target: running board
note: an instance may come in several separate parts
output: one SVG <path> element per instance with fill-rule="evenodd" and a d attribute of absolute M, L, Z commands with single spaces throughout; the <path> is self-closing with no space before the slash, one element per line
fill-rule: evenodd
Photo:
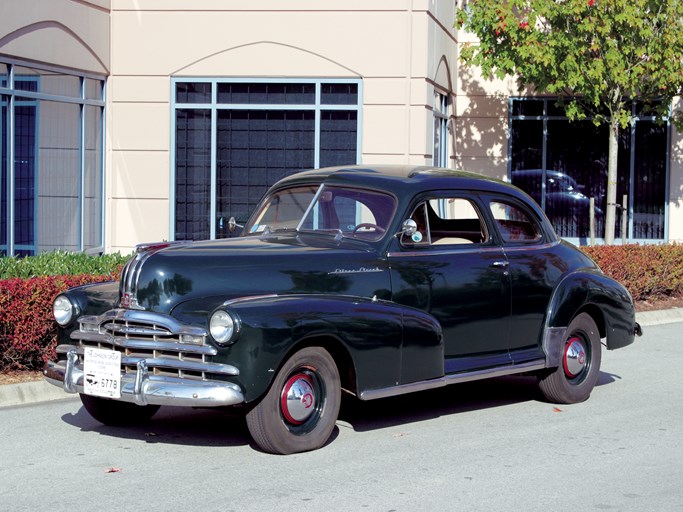
<path fill-rule="evenodd" d="M 543 358 L 537 360 L 519 364 L 448 375 L 438 378 L 379 389 L 369 390 L 363 391 L 360 395 L 361 400 L 366 401 L 394 396 L 438 388 L 453 384 L 503 376 L 545 369 L 547 364 Z"/>

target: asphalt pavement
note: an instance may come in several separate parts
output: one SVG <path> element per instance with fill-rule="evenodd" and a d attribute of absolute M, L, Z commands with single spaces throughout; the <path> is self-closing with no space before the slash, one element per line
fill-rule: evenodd
<path fill-rule="evenodd" d="M 76 399 L 78 395 L 65 393 L 62 389 L 47 383 L 47 382 L 40 380 L 29 382 L 16 384 L 0 385 L 0 407 L 4 407 L 21 405 L 55 400 Z M 683 308 L 675 308 L 670 309 L 636 313 L 636 319 L 642 327 L 678 322 L 683 322 Z"/>
<path fill-rule="evenodd" d="M 264 454 L 252 442 L 243 419 L 223 411 L 165 407 L 148 423 L 129 427 L 106 427 L 89 416 L 78 400 L 55 400 L 31 405 L 0 408 L 0 512 L 68 512 L 77 507 L 98 512 L 118 512 L 143 507 L 148 511 L 225 512 L 352 512 L 356 511 L 397 512 L 506 512 L 514 509 L 526 512 L 676 512 L 683 511 L 683 410 L 679 404 L 683 389 L 679 366 L 683 358 L 680 323 L 646 326 L 643 337 L 624 349 L 604 353 L 598 382 L 589 400 L 580 404 L 560 405 L 544 402 L 533 377 L 511 376 L 460 384 L 444 388 L 367 402 L 346 398 L 330 442 L 320 450 L 283 457 Z"/>

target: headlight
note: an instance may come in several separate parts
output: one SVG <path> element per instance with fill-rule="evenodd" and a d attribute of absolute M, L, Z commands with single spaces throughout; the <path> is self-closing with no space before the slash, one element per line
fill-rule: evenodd
<path fill-rule="evenodd" d="M 239 322 L 231 315 L 227 312 L 223 310 L 217 310 L 212 315 L 210 321 L 210 332 L 214 340 L 220 345 L 227 345 L 235 341 L 236 335 L 239 329 Z"/>
<path fill-rule="evenodd" d="M 54 301 L 53 306 L 53 314 L 58 324 L 64 327 L 70 324 L 75 317 L 76 307 L 66 295 L 58 295 Z"/>

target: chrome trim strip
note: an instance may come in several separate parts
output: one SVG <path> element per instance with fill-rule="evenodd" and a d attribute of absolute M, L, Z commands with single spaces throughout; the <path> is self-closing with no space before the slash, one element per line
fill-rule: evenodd
<path fill-rule="evenodd" d="M 560 241 L 554 241 L 541 244 L 524 246 L 508 245 L 485 247 L 475 244 L 475 247 L 465 244 L 455 249 L 449 249 L 431 250 L 432 247 L 439 247 L 434 245 L 428 246 L 419 251 L 401 252 L 389 252 L 386 256 L 395 258 L 402 257 L 429 256 L 448 255 L 457 254 L 491 252 L 503 250 L 505 254 L 512 252 L 521 252 L 548 249 L 560 244 Z"/>
<path fill-rule="evenodd" d="M 195 361 L 190 361 L 172 358 L 158 358 L 138 356 L 130 356 L 122 355 L 122 365 L 133 366 L 144 360 L 149 368 L 166 368 L 184 371 L 188 371 L 210 373 L 234 376 L 239 376 L 239 369 L 231 365 L 226 364 Z M 57 347 L 57 353 L 62 354 L 67 353 L 67 364 L 72 353 L 78 356 L 84 355 L 84 348 L 71 345 L 61 345 Z"/>
<path fill-rule="evenodd" d="M 548 249 L 556 246 L 560 244 L 560 240 L 554 240 L 546 243 L 535 245 L 532 241 L 527 245 L 519 245 L 511 243 L 505 244 L 504 247 L 506 254 L 512 252 L 521 252 L 536 251 L 540 249 Z M 524 244 L 524 242 L 519 242 L 520 244 Z"/>
<path fill-rule="evenodd" d="M 214 347 L 209 345 L 202 345 L 165 341 L 146 340 L 119 338 L 106 334 L 93 333 L 74 331 L 70 337 L 74 340 L 78 340 L 95 343 L 103 343 L 121 348 L 157 350 L 164 351 L 180 351 L 188 353 L 207 355 L 216 355 L 218 350 Z"/>
<path fill-rule="evenodd" d="M 280 296 L 277 294 L 262 294 L 264 295 L 246 296 L 240 297 L 228 300 L 223 303 L 223 306 L 228 306 L 244 302 L 266 299 L 276 298 Z"/>
<path fill-rule="evenodd" d="M 423 249 L 418 251 L 400 252 L 391 252 L 387 253 L 387 257 L 394 258 L 405 257 L 430 256 L 460 254 L 472 253 L 493 252 L 502 253 L 502 247 L 500 246 L 482 247 L 474 243 L 475 247 L 463 244 L 459 249 L 450 249 L 430 250 L 430 247 L 440 247 L 438 246 L 427 246 Z"/>
<path fill-rule="evenodd" d="M 546 356 L 547 368 L 560 366 L 566 337 L 566 327 L 546 327 L 544 331 L 542 343 L 542 348 Z"/>
<path fill-rule="evenodd" d="M 526 372 L 540 370 L 546 368 L 546 364 L 544 360 L 540 359 L 524 363 L 475 371 L 448 375 L 438 378 L 379 389 L 362 391 L 359 397 L 361 400 L 366 401 L 432 389 L 438 388 L 453 384 Z"/>
<path fill-rule="evenodd" d="M 111 324 L 103 327 L 106 331 L 113 332 L 118 334 L 148 336 L 171 336 L 174 334 L 166 330 L 153 329 L 140 327 L 129 326 L 118 324 Z"/>
<path fill-rule="evenodd" d="M 98 316 L 84 316 L 78 319 L 80 324 L 99 325 L 105 322 L 116 320 L 130 322 L 137 322 L 145 324 L 152 324 L 166 328 L 174 334 L 185 334 L 199 336 L 207 336 L 208 332 L 202 328 L 184 325 L 175 320 L 173 317 L 156 313 L 145 311 L 118 308 L 109 310 Z"/>
<path fill-rule="evenodd" d="M 122 374 L 121 381 L 121 396 L 120 401 L 136 403 L 140 405 L 165 405 L 199 407 L 213 407 L 237 405 L 244 402 L 244 394 L 238 385 L 229 382 L 188 380 L 170 377 L 149 375 L 145 376 L 144 365 L 139 365 L 135 374 L 131 373 Z M 63 362 L 49 362 L 44 371 L 46 381 L 71 393 L 83 393 L 84 374 L 82 368 L 76 365 L 67 370 L 67 366 Z"/>

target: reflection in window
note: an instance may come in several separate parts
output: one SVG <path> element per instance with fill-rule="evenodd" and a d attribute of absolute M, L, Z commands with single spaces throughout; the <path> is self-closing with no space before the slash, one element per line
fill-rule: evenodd
<path fill-rule="evenodd" d="M 0 197 L 0 252 L 4 255 L 29 255 L 56 250 L 101 252 L 103 248 L 103 156 L 104 80 L 70 73 L 9 64 L 0 64 L 0 85 L 7 90 L 0 97 L 0 169 L 2 175 Z M 9 161 L 10 147 L 15 157 Z"/>
<path fill-rule="evenodd" d="M 541 235 L 536 225 L 525 212 L 514 206 L 506 203 L 492 201 L 490 205 L 491 210 L 504 243 L 527 242 L 534 242 L 541 239 Z"/>
<path fill-rule="evenodd" d="M 283 230 L 293 230 L 326 233 L 371 241 L 379 240 L 387 231 L 395 209 L 395 199 L 390 195 L 373 191 L 331 186 L 306 186 L 277 191 L 269 196 L 245 228 L 245 234 L 253 234 Z"/>
<path fill-rule="evenodd" d="M 554 106 L 556 99 L 516 99 L 511 99 L 510 174 L 511 181 L 531 195 L 542 207 L 560 236 L 585 240 L 589 235 L 590 197 L 595 201 L 595 230 L 598 237 L 604 233 L 604 213 L 606 209 L 608 125 L 595 126 L 591 120 L 569 122 L 560 109 Z M 619 142 L 617 201 L 621 205 L 623 195 L 628 195 L 629 239 L 664 239 L 665 192 L 667 180 L 667 124 L 658 125 L 652 117 L 639 116 L 630 131 L 621 131 Z M 621 237 L 621 208 L 616 217 L 616 238 Z"/>
<path fill-rule="evenodd" d="M 283 177 L 303 170 L 335 165 L 355 164 L 359 161 L 358 122 L 360 107 L 360 80 L 313 79 L 297 80 L 277 79 L 270 81 L 203 79 L 175 79 L 174 83 L 175 93 L 175 166 L 174 238 L 191 240 L 233 237 L 228 228 L 228 219 L 234 216 L 239 224 L 243 224 L 268 188 Z"/>

